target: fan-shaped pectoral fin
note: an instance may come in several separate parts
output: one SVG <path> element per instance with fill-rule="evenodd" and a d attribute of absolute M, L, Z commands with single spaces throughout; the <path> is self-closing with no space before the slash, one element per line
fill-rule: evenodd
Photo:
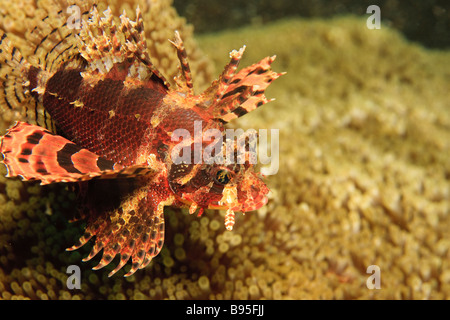
<path fill-rule="evenodd" d="M 84 245 L 91 237 L 96 236 L 95 243 L 90 254 L 84 260 L 90 260 L 103 249 L 102 257 L 98 265 L 93 268 L 96 270 L 102 268 L 110 263 L 119 254 L 121 259 L 118 264 L 108 275 L 112 276 L 131 260 L 131 268 L 124 276 L 130 276 L 137 270 L 146 266 L 160 252 L 164 242 L 164 207 L 173 204 L 174 196 L 167 189 L 156 184 L 148 184 L 142 183 L 121 200 L 119 205 L 110 212 L 98 211 L 98 214 L 89 216 L 85 234 L 80 238 L 79 243 L 67 250 L 74 250 Z M 95 212 L 96 203 L 90 203 L 91 212 Z"/>
<path fill-rule="evenodd" d="M 17 122 L 0 140 L 0 151 L 3 155 L 3 162 L 7 168 L 7 177 L 19 176 L 24 180 L 40 180 L 42 185 L 57 182 L 71 182 L 84 181 L 96 178 L 107 179 L 121 177 L 133 177 L 155 173 L 157 168 L 152 168 L 145 165 L 138 165 L 126 167 L 103 158 L 88 150 L 80 147 L 72 142 L 41 127 L 23 122 Z"/>

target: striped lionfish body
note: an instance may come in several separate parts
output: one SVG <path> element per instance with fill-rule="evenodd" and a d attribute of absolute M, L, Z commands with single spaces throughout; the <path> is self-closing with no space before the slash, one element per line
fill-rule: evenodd
<path fill-rule="evenodd" d="M 25 59 L 0 30 L 0 108 L 18 110 L 31 101 L 35 106 L 34 121 L 16 123 L 0 140 L 0 149 L 9 177 L 18 176 L 25 180 L 40 180 L 42 184 L 61 182 L 71 183 L 77 188 L 82 217 L 88 221 L 85 233 L 70 250 L 78 249 L 95 236 L 95 243 L 90 254 L 83 260 L 89 260 L 103 249 L 102 259 L 94 269 L 102 268 L 119 255 L 120 262 L 110 275 L 115 273 L 131 260 L 131 268 L 126 276 L 147 265 L 161 250 L 164 239 L 164 206 L 189 207 L 189 212 L 201 214 L 207 208 L 227 210 L 225 221 L 227 229 L 233 229 L 235 211 L 245 212 L 257 209 L 267 202 L 268 189 L 249 161 L 239 164 L 175 163 L 170 155 L 180 140 L 173 139 L 174 131 L 180 128 L 195 136 L 195 123 L 202 123 L 202 135 L 211 128 L 224 133 L 224 124 L 255 109 L 268 101 L 263 92 L 280 74 L 271 71 L 270 66 L 275 57 L 268 57 L 255 64 L 237 72 L 237 66 L 245 48 L 230 53 L 231 60 L 218 79 L 202 94 L 194 95 L 191 75 L 186 53 L 180 35 L 176 32 L 172 42 L 180 60 L 180 72 L 171 86 L 152 63 L 147 50 L 142 17 L 138 7 L 135 21 L 131 21 L 124 13 L 117 24 L 108 9 L 101 18 L 95 6 L 92 10 L 84 12 L 80 30 L 68 30 L 62 22 L 58 27 L 60 41 L 47 52 L 44 59 Z M 40 35 L 41 39 L 34 53 L 42 49 L 48 36 Z M 192 140 L 186 147 L 195 149 Z"/>

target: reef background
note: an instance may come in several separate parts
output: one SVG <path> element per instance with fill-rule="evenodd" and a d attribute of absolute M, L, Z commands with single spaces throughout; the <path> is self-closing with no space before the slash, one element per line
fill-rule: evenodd
<path fill-rule="evenodd" d="M 65 251 L 82 233 L 82 223 L 67 223 L 67 216 L 73 211 L 74 197 L 61 186 L 44 186 L 3 178 L 4 166 L 0 176 L 0 298 L 7 299 L 340 299 L 450 299 L 450 80 L 450 51 L 431 50 L 410 41 L 384 23 L 379 31 L 366 29 L 367 15 L 308 19 L 292 17 L 263 24 L 259 18 L 251 26 L 192 36 L 190 27 L 174 13 L 169 1 L 152 1 L 160 4 L 158 15 L 154 12 L 148 18 L 166 17 L 164 25 L 151 28 L 166 30 L 169 35 L 157 33 L 158 39 L 171 38 L 169 29 L 185 28 L 191 45 L 198 92 L 219 74 L 228 60 L 228 52 L 245 44 L 247 48 L 241 66 L 253 63 L 268 55 L 278 55 L 272 67 L 277 72 L 288 71 L 268 88 L 267 97 L 277 99 L 233 123 L 233 127 L 261 129 L 279 129 L 279 173 L 266 179 L 272 191 L 269 204 L 255 213 L 239 214 L 233 232 L 224 231 L 223 213 L 209 211 L 199 218 L 169 208 L 166 212 L 166 242 L 161 254 L 145 269 L 128 278 L 121 277 L 126 270 L 111 278 L 106 278 L 116 261 L 102 271 L 91 271 L 98 261 L 80 262 L 89 250 L 88 246 L 71 253 Z M 67 265 L 80 265 L 82 278 L 81 290 L 67 290 Z M 369 265 L 379 265 L 381 274 L 381 289 L 369 290 L 366 285 Z M 174 69 L 169 51 L 161 49 L 154 58 L 169 75 Z M 10 114 L 2 117 L 0 128 L 3 132 L 14 119 Z M 117 5 L 116 12 L 122 7 L 131 8 L 128 3 Z M 0 17 L 11 15 L 0 9 Z M 19 43 L 21 31 L 15 31 Z M 0 8 L 4 8 L 6 2 L 0 1 Z"/>
<path fill-rule="evenodd" d="M 283 0 L 279 1 L 267 0 L 229 0 L 225 2 L 220 0 L 174 0 L 174 6 L 182 17 L 186 17 L 188 22 L 193 24 L 197 34 L 235 28 L 247 25 L 257 26 L 282 19 L 295 17 L 310 18 L 331 18 L 350 14 L 362 17 L 366 15 L 367 8 L 371 5 L 376 5 L 380 7 L 382 20 L 385 25 L 400 31 L 404 34 L 406 38 L 431 48 L 450 48 L 450 3 L 445 0 L 434 0 L 426 1 L 412 0 L 408 1 L 388 0 Z"/>

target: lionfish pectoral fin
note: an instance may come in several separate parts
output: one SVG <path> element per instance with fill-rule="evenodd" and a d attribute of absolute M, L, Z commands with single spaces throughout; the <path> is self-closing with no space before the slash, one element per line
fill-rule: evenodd
<path fill-rule="evenodd" d="M 88 218 L 85 234 L 79 239 L 79 243 L 68 250 L 73 250 L 82 246 L 94 236 L 96 237 L 95 243 L 89 255 L 82 261 L 88 261 L 103 249 L 101 260 L 93 269 L 97 270 L 106 266 L 119 254 L 120 258 L 118 265 L 108 274 L 109 278 L 121 269 L 131 260 L 131 268 L 124 276 L 130 276 L 136 271 L 147 266 L 154 257 L 159 254 L 164 242 L 164 206 L 169 205 L 173 202 L 173 196 L 168 196 L 164 199 L 158 198 L 160 193 L 156 190 L 158 186 L 144 186 L 137 188 L 127 196 L 122 199 L 119 206 L 110 212 L 99 211 Z M 95 208 L 95 203 L 90 204 Z"/>
<path fill-rule="evenodd" d="M 39 126 L 18 121 L 0 140 L 0 151 L 4 156 L 3 162 L 7 168 L 7 177 L 19 176 L 24 180 L 40 180 L 42 185 L 57 182 L 73 182 L 89 180 L 95 178 L 133 177 L 139 175 L 147 174 L 153 171 L 150 167 L 138 166 L 125 167 L 103 158 L 88 150 L 80 147 L 70 141 Z"/>

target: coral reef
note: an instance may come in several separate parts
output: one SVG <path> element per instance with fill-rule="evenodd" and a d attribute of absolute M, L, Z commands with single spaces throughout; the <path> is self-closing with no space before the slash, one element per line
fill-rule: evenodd
<path fill-rule="evenodd" d="M 407 39 L 418 42 L 429 48 L 450 48 L 450 5 L 441 1 L 424 1 L 406 2 L 387 0 L 372 0 L 368 1 L 352 0 L 285 0 L 281 1 L 265 0 L 230 0 L 226 1 L 218 0 L 174 0 L 174 6 L 181 15 L 194 25 L 197 34 L 213 32 L 227 28 L 233 28 L 245 26 L 250 24 L 255 26 L 289 17 L 318 18 L 328 18 L 343 15 L 369 16 L 366 12 L 369 5 L 377 5 L 380 9 L 383 23 L 403 33 Z"/>
<path fill-rule="evenodd" d="M 72 244 L 82 231 L 81 222 L 67 223 L 67 217 L 73 210 L 74 196 L 59 185 L 46 187 L 4 178 L 4 167 L 0 175 L 0 299 L 340 299 L 450 299 L 450 182 L 450 119 L 448 98 L 450 69 L 450 53 L 427 50 L 407 42 L 398 34 L 385 26 L 380 30 L 367 30 L 364 19 L 348 18 L 323 20 L 288 20 L 257 28 L 251 27 L 197 38 L 199 46 L 216 66 L 223 66 L 228 59 L 227 51 L 248 45 L 241 65 L 248 65 L 268 55 L 278 54 L 273 66 L 276 71 L 288 71 L 267 92 L 268 97 L 278 99 L 234 123 L 235 127 L 261 129 L 279 128 L 280 165 L 278 174 L 266 179 L 272 190 L 270 202 L 256 213 L 237 214 L 235 229 L 230 233 L 223 227 L 223 213 L 210 211 L 198 218 L 181 211 L 166 210 L 166 242 L 161 254 L 145 269 L 128 278 L 121 277 L 128 268 L 111 278 L 106 277 L 117 261 L 99 271 L 89 270 L 99 261 L 81 262 L 89 248 L 68 253 L 64 249 Z M 81 268 L 81 289 L 68 290 L 66 268 L 73 263 Z M 381 289 L 369 290 L 366 285 L 369 265 L 378 265 L 381 272 Z M 207 74 L 212 69 L 198 66 Z M 8 121 L 2 118 L 2 131 Z"/>
<path fill-rule="evenodd" d="M 69 17 L 74 11 L 67 11 L 69 4 L 80 2 L 80 6 L 89 7 L 88 3 L 98 3 L 99 12 L 104 11 L 108 6 L 111 8 L 113 15 L 117 17 L 125 11 L 130 18 L 134 19 L 136 4 L 140 6 L 145 23 L 146 36 L 152 61 L 157 68 L 165 73 L 167 80 L 171 81 L 178 71 L 178 61 L 175 50 L 168 40 L 174 38 L 174 31 L 178 30 L 183 38 L 185 47 L 189 53 L 195 84 L 199 89 L 207 87 L 212 80 L 212 66 L 198 47 L 193 37 L 193 27 L 187 24 L 184 18 L 178 16 L 175 10 L 171 5 L 173 0 L 129 0 L 125 1 L 115 0 L 105 2 L 92 0 L 87 1 L 77 0 L 48 0 L 32 1 L 24 0 L 16 1 L 0 0 L 0 29 L 6 31 L 13 42 L 20 48 L 23 55 L 27 57 L 32 53 L 34 47 L 27 45 L 26 32 L 34 27 L 39 20 L 60 10 L 66 10 Z"/>
<path fill-rule="evenodd" d="M 250 253 L 245 254 L 245 246 L 234 255 L 241 257 L 237 265 L 249 292 L 253 280 L 263 297 L 280 298 L 318 298 L 435 299 L 448 298 L 450 294 L 449 269 L 450 183 L 450 119 L 448 98 L 450 67 L 450 52 L 429 51 L 408 43 L 397 33 L 383 26 L 381 30 L 370 30 L 365 27 L 365 19 L 349 18 L 307 21 L 290 20 L 267 27 L 242 29 L 238 31 L 202 37 L 203 48 L 214 47 L 216 53 L 246 43 L 247 47 L 245 64 L 255 59 L 276 52 L 277 60 L 273 67 L 289 72 L 267 91 L 276 101 L 234 124 L 242 128 L 280 128 L 280 168 L 278 174 L 267 179 L 274 192 L 272 202 L 239 226 L 236 231 L 242 234 L 242 242 L 249 246 Z M 366 286 L 369 265 L 378 265 L 381 272 L 381 290 L 369 290 Z M 210 57 L 220 65 L 223 58 L 212 52 Z M 235 267 L 232 263 L 227 266 L 228 270 Z"/>

